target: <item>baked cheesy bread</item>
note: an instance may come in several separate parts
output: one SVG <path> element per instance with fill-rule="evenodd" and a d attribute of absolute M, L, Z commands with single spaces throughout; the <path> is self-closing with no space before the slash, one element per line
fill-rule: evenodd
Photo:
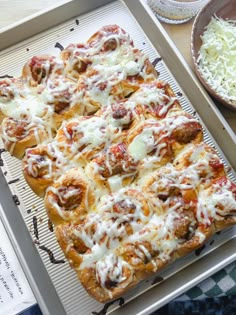
<path fill-rule="evenodd" d="M 0 100 L 1 134 L 7 150 L 16 157 L 23 158 L 22 166 L 25 179 L 34 192 L 43 198 L 49 218 L 54 223 L 57 240 L 70 264 L 77 274 L 82 284 L 91 296 L 102 303 L 120 296 L 129 289 L 175 260 L 198 248 L 216 232 L 236 223 L 236 185 L 227 176 L 222 162 L 214 148 L 203 142 L 203 128 L 198 119 L 184 111 L 169 84 L 158 79 L 158 75 L 147 56 L 135 47 L 128 34 L 116 25 L 104 26 L 85 43 L 69 45 L 59 56 L 35 56 L 24 65 L 21 78 L 3 80 L 0 84 Z"/>
<path fill-rule="evenodd" d="M 104 26 L 84 44 L 69 45 L 58 57 L 48 55 L 34 56 L 23 66 L 21 78 L 6 78 L 0 82 L 0 111 L 1 133 L 6 149 L 14 156 L 22 158 L 25 149 L 32 146 L 53 139 L 62 122 L 76 116 L 92 114 L 98 110 L 127 97 L 137 89 L 141 83 L 151 81 L 157 77 L 157 73 L 146 55 L 134 47 L 133 42 L 124 30 L 116 26 Z"/>

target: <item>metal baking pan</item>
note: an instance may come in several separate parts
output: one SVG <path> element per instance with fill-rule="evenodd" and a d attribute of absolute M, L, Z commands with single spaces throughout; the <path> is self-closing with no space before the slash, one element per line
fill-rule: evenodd
<path fill-rule="evenodd" d="M 104 310 L 112 314 L 148 314 L 157 309 L 225 266 L 235 260 L 236 228 L 230 228 L 216 235 L 201 249 L 175 262 L 152 278 L 142 282 L 137 288 L 112 304 L 103 305 L 90 298 L 80 284 L 67 262 L 62 264 L 52 264 L 46 251 L 35 244 L 35 233 L 33 219 L 37 221 L 40 244 L 50 249 L 56 259 L 63 260 L 63 255 L 55 239 L 54 234 L 49 231 L 42 200 L 34 195 L 28 187 L 23 178 L 21 170 L 21 163 L 4 151 L 0 159 L 1 170 L 0 175 L 0 214 L 24 270 L 41 309 L 44 314 L 58 315 L 63 314 L 75 315 L 104 314 Z M 66 46 L 71 43 L 85 41 L 98 29 L 107 24 L 117 24 L 125 29 L 134 41 L 136 47 L 143 50 L 148 54 L 151 61 L 159 60 L 156 67 L 161 74 L 161 79 L 168 81 L 177 94 L 182 105 L 185 110 L 199 117 L 205 129 L 205 141 L 215 146 L 224 161 L 230 177 L 235 178 L 236 161 L 234 157 L 236 140 L 232 131 L 196 78 L 162 27 L 144 1 L 128 0 L 121 1 L 95 0 L 73 0 L 24 20 L 0 32 L 0 76 L 9 75 L 18 76 L 24 63 L 32 56 L 47 53 L 55 55 L 59 53 L 56 43 Z"/>

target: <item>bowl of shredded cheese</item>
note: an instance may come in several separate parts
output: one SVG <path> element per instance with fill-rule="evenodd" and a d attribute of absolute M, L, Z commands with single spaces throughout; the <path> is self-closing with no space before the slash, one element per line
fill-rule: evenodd
<path fill-rule="evenodd" d="M 198 78 L 210 94 L 222 104 L 231 109 L 236 111 L 236 0 L 227 0 L 223 1 L 219 0 L 212 0 L 200 11 L 195 20 L 193 25 L 191 37 L 191 49 L 194 66 Z"/>

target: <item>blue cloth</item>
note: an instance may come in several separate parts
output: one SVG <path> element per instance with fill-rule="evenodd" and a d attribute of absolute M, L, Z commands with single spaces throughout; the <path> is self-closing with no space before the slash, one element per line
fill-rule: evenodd
<path fill-rule="evenodd" d="M 167 305 L 151 314 L 154 315 L 236 315 L 236 295 L 231 295 L 233 296 L 228 296 L 208 298 L 200 300 L 186 301 L 175 301 L 171 302 Z"/>
<path fill-rule="evenodd" d="M 42 315 L 42 313 L 38 305 L 37 304 L 20 313 L 19 315 Z M 52 315 L 54 315 L 53 313 Z"/>
<path fill-rule="evenodd" d="M 200 300 L 186 301 L 174 301 L 165 306 L 150 315 L 236 315 L 236 295 L 231 296 L 217 297 L 204 299 Z M 22 313 L 18 315 L 42 315 L 42 314 L 37 304 Z"/>

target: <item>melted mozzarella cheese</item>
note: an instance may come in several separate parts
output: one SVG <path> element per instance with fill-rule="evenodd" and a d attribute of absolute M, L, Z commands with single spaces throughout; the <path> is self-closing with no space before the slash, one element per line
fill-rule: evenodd
<path fill-rule="evenodd" d="M 161 169 L 162 170 L 153 175 L 154 181 L 150 187 L 151 192 L 156 192 L 161 191 L 166 188 L 176 187 L 182 190 L 195 189 L 198 185 L 200 182 L 200 178 L 198 172 L 195 168 L 189 167 L 185 168 L 187 169 L 176 170 L 172 164 L 167 164 L 166 166 Z"/>
<path fill-rule="evenodd" d="M 42 177 L 45 178 L 51 178 L 52 174 L 52 161 L 49 159 L 42 159 L 42 157 L 41 155 L 33 154 L 35 155 L 28 154 L 27 159 L 27 168 L 28 172 L 32 177 L 37 178 L 38 176 L 38 167 L 35 167 L 35 164 L 39 162 L 36 161 L 40 161 L 40 167 L 45 168 L 49 171 Z"/>
<path fill-rule="evenodd" d="M 100 117 L 92 116 L 94 117 L 87 119 L 83 120 L 74 119 L 68 122 L 73 125 L 72 128 L 72 135 L 69 134 L 67 130 L 67 122 L 64 123 L 61 128 L 63 129 L 65 135 L 67 139 L 72 139 L 75 141 L 70 141 L 70 151 L 72 154 L 76 154 L 80 155 L 81 153 L 77 151 L 82 147 L 82 152 L 84 152 L 98 148 L 100 145 L 109 143 L 110 138 L 112 133 L 108 132 L 105 120 Z M 64 146 L 66 149 L 67 145 L 66 142 L 60 141 L 60 146 Z"/>
<path fill-rule="evenodd" d="M 120 240 L 127 235 L 124 224 L 118 220 L 115 220 L 102 218 L 97 214 L 92 214 L 87 217 L 87 221 L 82 229 L 78 230 L 76 229 L 72 232 L 78 237 L 79 237 L 90 250 L 89 252 L 83 255 L 83 261 L 81 265 L 80 264 L 80 269 L 90 265 L 101 259 L 110 251 L 116 248 L 119 244 Z M 90 232 L 90 229 L 92 225 L 97 226 L 94 233 Z"/>
<path fill-rule="evenodd" d="M 163 215 L 159 216 L 155 214 L 153 214 L 149 221 L 142 230 L 138 231 L 127 238 L 127 242 L 139 242 L 146 241 L 151 242 L 153 250 L 161 252 L 158 256 L 161 259 L 165 260 L 169 260 L 171 254 L 178 246 L 179 240 L 176 239 L 173 234 L 174 229 L 173 228 L 173 222 L 177 215 L 174 211 L 169 211 L 168 215 Z"/>
<path fill-rule="evenodd" d="M 96 277 L 98 282 L 100 282 L 103 288 L 106 288 L 106 281 L 112 282 L 117 284 L 121 283 L 125 281 L 121 287 L 124 288 L 131 282 L 126 280 L 131 280 L 132 276 L 131 268 L 127 262 L 118 257 L 113 253 L 111 253 L 107 255 L 101 260 L 96 263 Z M 129 278 L 126 277 L 123 271 L 124 268 L 128 268 L 130 272 L 129 274 Z"/>
<path fill-rule="evenodd" d="M 45 103 L 41 102 L 38 96 L 37 95 L 33 95 L 30 93 L 26 93 L 24 97 L 20 96 L 16 97 L 10 101 L 6 103 L 0 103 L 0 108 L 2 112 L 5 116 L 8 116 L 15 119 L 19 119 L 26 115 L 32 117 L 36 116 L 41 117 L 47 113 L 50 109 Z"/>
<path fill-rule="evenodd" d="M 138 161 L 144 159 L 147 155 L 148 153 L 152 151 L 155 144 L 155 140 L 153 135 L 153 131 L 150 129 L 145 129 L 141 134 L 137 135 L 128 147 L 128 151 L 132 158 L 136 161 Z"/>
<path fill-rule="evenodd" d="M 54 110 L 52 106 L 46 104 L 42 99 L 40 93 L 35 92 L 26 86 L 24 86 L 20 91 L 15 88 L 14 97 L 10 99 L 6 102 L 0 102 L 0 111 L 7 117 L 13 118 L 17 121 L 27 121 L 27 125 L 24 131 L 24 136 L 28 135 L 30 130 L 34 130 L 33 131 L 34 136 L 37 143 L 41 143 L 42 141 L 49 142 L 53 137 L 53 131 L 56 129 L 55 124 L 53 117 L 54 113 Z M 10 137 L 9 134 L 5 132 L 3 124 L 2 133 L 3 138 L 7 141 L 11 141 L 14 143 L 18 141 L 16 136 Z"/>
<path fill-rule="evenodd" d="M 233 214 L 236 208 L 236 201 L 233 192 L 229 190 L 229 187 L 227 187 L 227 184 L 223 187 L 215 183 L 210 189 L 204 190 L 199 193 L 198 200 L 197 219 L 204 224 L 210 225 L 212 219 L 215 219 L 222 215 L 223 216 Z"/>
<path fill-rule="evenodd" d="M 85 96 L 86 102 L 98 102 L 102 107 L 107 106 L 114 101 L 119 93 L 123 94 L 125 91 L 125 86 L 119 91 L 119 83 L 126 79 L 130 76 L 141 75 L 146 81 L 149 77 L 155 79 L 155 75 L 151 73 L 149 74 L 145 73 L 144 70 L 145 61 L 149 58 L 144 53 L 133 48 L 128 37 L 120 32 L 120 33 L 102 37 L 100 41 L 88 48 L 86 53 L 90 61 L 88 75 L 86 76 L 81 76 L 80 80 L 86 88 Z M 115 40 L 117 44 L 116 49 L 100 52 L 105 42 L 110 39 Z M 72 57 L 69 62 L 69 68 L 71 69 L 78 60 L 76 56 L 80 54 L 80 49 L 74 49 Z M 112 90 L 114 86 L 117 91 L 114 96 Z M 121 40 L 123 44 L 119 44 Z"/>
<path fill-rule="evenodd" d="M 115 175 L 110 177 L 109 176 L 108 181 L 109 185 L 112 192 L 113 192 L 117 191 L 123 187 L 122 180 L 122 176 L 118 175 Z"/>
<path fill-rule="evenodd" d="M 158 126 L 156 120 L 146 120 L 147 126 L 144 125 L 145 128 L 137 135 L 134 138 L 127 148 L 129 153 L 135 161 L 140 161 L 147 157 L 147 155 L 155 149 L 156 151 L 155 156 L 159 156 L 161 150 L 166 147 L 167 144 L 161 142 L 164 138 L 170 136 L 174 129 L 186 123 L 191 122 L 196 122 L 196 119 L 189 118 L 183 115 L 180 115 L 176 117 L 169 117 L 162 120 Z M 150 163 L 150 159 L 145 160 L 145 161 L 145 165 L 147 168 Z M 139 125 L 135 128 L 138 129 Z"/>
<path fill-rule="evenodd" d="M 203 243 L 205 241 L 206 237 L 206 235 L 201 232 L 202 231 L 196 230 L 194 234 L 194 235 L 198 237 L 199 241 L 199 243 Z"/>
<path fill-rule="evenodd" d="M 121 240 L 127 236 L 127 232 L 126 227 L 128 223 L 134 232 L 140 231 L 144 225 L 148 223 L 151 216 L 151 212 L 147 215 L 143 214 L 144 209 L 142 203 L 134 196 L 130 196 L 126 194 L 127 188 L 123 188 L 110 196 L 105 194 L 101 199 L 101 201 L 97 206 L 97 214 L 92 213 L 87 216 L 87 221 L 83 226 L 83 228 L 74 230 L 75 235 L 83 240 L 83 242 L 92 250 L 88 253 L 84 254 L 82 263 L 80 267 L 81 269 L 86 265 L 93 264 L 97 260 L 102 258 L 104 254 L 113 250 L 119 246 Z M 118 212 L 113 209 L 115 204 L 125 203 L 124 207 L 128 209 L 132 210 L 126 213 L 126 210 Z M 91 234 L 90 230 L 92 225 L 96 225 L 95 231 Z"/>
<path fill-rule="evenodd" d="M 65 80 L 63 76 L 60 76 L 53 80 L 51 79 L 47 79 L 47 83 L 45 87 L 40 95 L 40 99 L 45 103 L 48 104 L 52 103 L 53 104 L 58 98 L 61 102 L 66 101 L 70 101 L 75 92 L 75 89 L 76 85 L 72 81 L 66 80 Z"/>
<path fill-rule="evenodd" d="M 131 96 L 132 101 L 133 101 L 137 104 L 141 104 L 146 106 L 153 107 L 153 104 L 157 104 L 159 106 L 163 106 L 163 107 L 160 112 L 160 116 L 166 113 L 176 100 L 176 97 L 171 97 L 166 95 L 164 89 L 157 88 L 155 85 L 151 86 L 151 87 L 147 85 L 143 85 L 140 89 Z"/>

